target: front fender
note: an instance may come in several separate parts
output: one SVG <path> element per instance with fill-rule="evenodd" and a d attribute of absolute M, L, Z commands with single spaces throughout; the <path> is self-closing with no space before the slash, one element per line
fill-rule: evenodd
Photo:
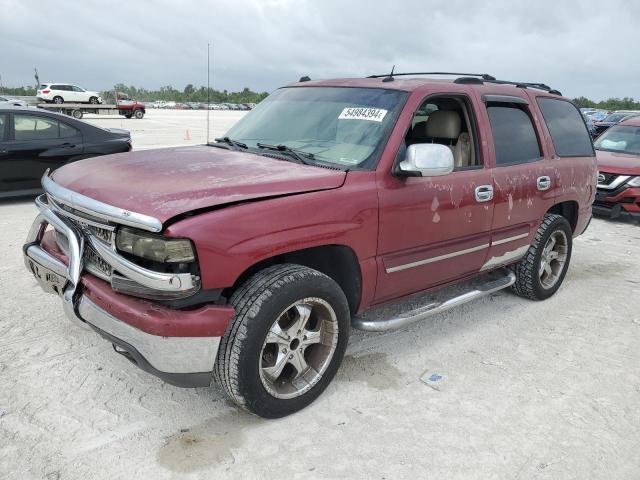
<path fill-rule="evenodd" d="M 343 186 L 337 189 L 292 195 L 284 197 L 254 201 L 222 208 L 188 217 L 169 226 L 164 233 L 169 236 L 190 238 L 194 242 L 199 261 L 203 287 L 209 289 L 230 287 L 250 267 L 262 261 L 282 254 L 324 245 L 343 245 L 352 248 L 360 263 L 375 256 L 378 231 L 377 195 L 373 172 L 350 172 Z"/>

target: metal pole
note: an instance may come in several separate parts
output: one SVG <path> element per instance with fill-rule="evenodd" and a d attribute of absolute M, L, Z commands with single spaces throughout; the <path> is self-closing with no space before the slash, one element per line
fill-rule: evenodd
<path fill-rule="evenodd" d="M 207 128 L 206 143 L 209 144 L 210 114 L 210 45 L 208 42 L 207 47 Z"/>

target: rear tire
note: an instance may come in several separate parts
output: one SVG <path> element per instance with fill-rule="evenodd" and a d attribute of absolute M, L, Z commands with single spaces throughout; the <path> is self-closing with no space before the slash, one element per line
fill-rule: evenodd
<path fill-rule="evenodd" d="M 132 113 L 127 113 L 123 116 L 125 116 L 125 118 L 130 119 L 132 118 Z"/>
<path fill-rule="evenodd" d="M 534 300 L 543 300 L 549 298 L 560 288 L 569 266 L 572 249 L 572 230 L 567 220 L 562 216 L 555 214 L 546 214 L 525 257 L 511 268 L 516 275 L 516 281 L 512 288 L 518 295 Z"/>
<path fill-rule="evenodd" d="M 236 312 L 221 341 L 214 372 L 215 379 L 223 388 L 232 401 L 245 410 L 265 418 L 279 418 L 293 413 L 307 406 L 321 394 L 333 378 L 342 360 L 348 341 L 350 326 L 350 314 L 346 297 L 335 281 L 320 272 L 299 265 L 286 264 L 270 267 L 257 273 L 246 281 L 231 297 L 230 301 Z"/>
<path fill-rule="evenodd" d="M 82 110 L 76 109 L 71 112 L 71 116 L 76 119 L 82 119 L 83 115 L 83 114 Z"/>
<path fill-rule="evenodd" d="M 64 99 L 60 96 L 55 96 L 53 99 L 53 103 L 58 104 L 62 104 L 64 103 Z"/>

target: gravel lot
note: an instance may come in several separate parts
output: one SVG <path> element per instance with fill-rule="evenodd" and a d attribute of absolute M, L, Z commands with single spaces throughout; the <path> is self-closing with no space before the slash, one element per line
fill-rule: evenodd
<path fill-rule="evenodd" d="M 21 246 L 36 211 L 30 200 L 0 201 L 0 291 L 5 292 L 0 304 L 0 478 L 4 479 L 277 478 L 591 479 L 626 479 L 640 476 L 640 293 L 640 225 L 594 219 L 587 233 L 575 240 L 572 263 L 562 289 L 546 302 L 530 302 L 504 291 L 398 332 L 374 335 L 354 332 L 343 366 L 331 386 L 310 408 L 283 420 L 267 421 L 241 413 L 225 400 L 220 389 L 179 389 L 137 370 L 94 333 L 78 328 L 64 317 L 58 298 L 43 293 L 22 265 Z M 186 124 L 194 144 L 204 140 L 204 112 L 150 111 L 144 120 L 94 119 L 101 125 L 132 129 L 135 148 L 182 144 Z M 223 132 L 242 112 L 212 112 L 217 136 Z"/>

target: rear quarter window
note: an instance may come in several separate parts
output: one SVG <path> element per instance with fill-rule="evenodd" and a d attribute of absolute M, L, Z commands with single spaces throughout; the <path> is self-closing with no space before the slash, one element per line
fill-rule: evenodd
<path fill-rule="evenodd" d="M 594 152 L 592 142 L 584 121 L 577 108 L 571 103 L 564 100 L 544 97 L 540 97 L 536 100 L 542 113 L 552 139 L 556 153 L 559 157 L 589 156 L 593 156 Z"/>
<path fill-rule="evenodd" d="M 71 137 L 81 136 L 81 135 L 80 131 L 73 127 L 62 122 L 60 122 L 59 125 L 59 134 L 60 138 L 64 138 Z"/>

